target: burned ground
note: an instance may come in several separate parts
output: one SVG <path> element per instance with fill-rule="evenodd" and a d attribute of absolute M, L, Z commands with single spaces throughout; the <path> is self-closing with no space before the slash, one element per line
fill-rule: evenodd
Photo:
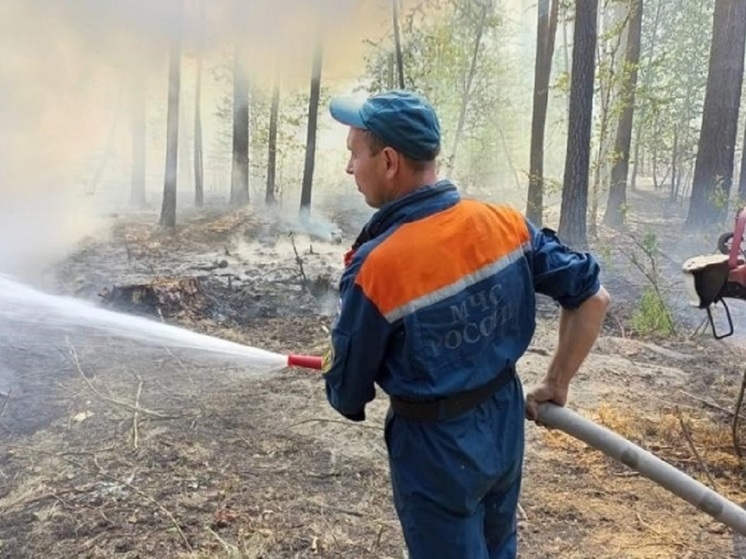
<path fill-rule="evenodd" d="M 370 405 L 366 423 L 349 423 L 328 408 L 319 376 L 302 370 L 265 371 L 192 352 L 84 332 L 62 333 L 50 327 L 3 332 L 0 387 L 0 557 L 177 558 L 403 557 L 403 542 L 390 498 L 382 426 L 387 402 L 380 396 Z M 89 241 L 54 271 L 54 290 L 271 351 L 318 354 L 325 347 L 343 253 L 355 235 L 354 226 L 342 228 L 340 244 L 335 236 L 307 236 L 249 210 L 236 212 L 210 211 L 189 219 L 172 235 L 158 231 L 151 216 L 118 216 L 108 239 Z M 695 250 L 713 251 L 713 239 L 683 239 L 680 214 L 650 191 L 632 195 L 631 231 L 638 241 L 648 230 L 658 233 L 660 283 L 677 315 L 675 337 L 637 336 L 631 322 L 647 281 L 632 260 L 645 258 L 630 234 L 602 231 L 594 247 L 605 261 L 605 278 L 615 301 L 605 329 L 573 387 L 570 407 L 626 436 L 739 503 L 746 500 L 742 460 L 736 455 L 731 434 L 732 412 L 741 383 L 743 356 L 739 339 L 717 342 L 701 329 L 692 335 L 703 316 L 687 305 L 678 280 L 681 262 Z M 530 425 L 520 527 L 521 557 L 616 558 L 734 557 L 732 532 L 686 503 L 566 435 Z M 528 385 L 545 371 L 556 339 L 557 308 L 542 299 L 537 333 L 518 370 Z"/>

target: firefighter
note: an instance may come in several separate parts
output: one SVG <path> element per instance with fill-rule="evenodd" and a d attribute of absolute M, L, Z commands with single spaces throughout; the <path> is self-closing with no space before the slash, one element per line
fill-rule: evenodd
<path fill-rule="evenodd" d="M 586 357 L 599 332 L 610 298 L 599 282 L 599 265 L 593 255 L 569 249 L 550 229 L 538 229 L 511 207 L 461 198 L 454 183 L 438 179 L 436 165 L 441 142 L 439 120 L 432 106 L 420 94 L 395 90 L 360 101 L 335 97 L 329 106 L 333 119 L 349 127 L 347 145 L 350 155 L 346 170 L 368 204 L 377 209 L 349 251 L 340 285 L 340 308 L 333 324 L 330 349 L 323 362 L 326 393 L 331 406 L 351 421 L 364 421 L 366 404 L 375 398 L 376 384 L 391 399 L 385 427 L 393 497 L 411 559 L 480 559 L 515 558 L 517 553 L 516 512 L 521 482 L 525 418 L 536 419 L 536 406 L 544 401 L 565 405 L 570 381 Z M 524 396 L 515 366 L 528 347 L 535 329 L 535 292 L 553 297 L 561 307 L 559 343 L 544 380 Z"/>

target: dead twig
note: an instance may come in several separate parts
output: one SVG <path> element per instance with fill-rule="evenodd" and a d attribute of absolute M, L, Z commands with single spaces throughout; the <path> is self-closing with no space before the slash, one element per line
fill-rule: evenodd
<path fill-rule="evenodd" d="M 670 535 L 661 533 L 644 521 L 639 513 L 636 514 L 638 522 L 642 528 L 651 532 L 657 536 L 662 540 L 679 547 L 690 550 L 696 556 L 707 555 L 723 559 L 728 559 L 731 557 L 705 549 L 691 546 Z"/>
<path fill-rule="evenodd" d="M 681 390 L 681 393 L 688 397 L 701 403 L 711 408 L 719 411 L 731 416 L 734 414 L 734 411 L 726 408 L 716 403 L 697 396 L 685 391 Z"/>
<path fill-rule="evenodd" d="M 119 479 L 115 476 L 108 473 L 99 462 L 95 453 L 91 452 L 80 452 L 79 454 L 90 455 L 98 471 L 98 473 L 111 481 L 117 483 L 126 487 L 156 507 L 167 516 L 170 521 L 183 541 L 187 549 L 191 552 L 193 549 L 174 516 L 168 509 L 152 496 L 126 480 Z M 42 450 L 31 447 L 14 447 L 26 450 L 60 458 L 79 469 L 85 469 L 91 472 L 91 468 L 82 463 L 65 456 L 72 453 L 56 453 Z M 38 498 L 53 497 L 62 493 L 74 491 L 76 490 L 69 490 L 55 494 L 46 494 Z"/>
<path fill-rule="evenodd" d="M 136 449 L 138 448 L 138 437 L 139 405 L 140 398 L 143 386 L 143 381 L 138 375 L 138 386 L 135 398 L 135 410 L 133 414 L 133 424 L 132 428 L 133 432 L 133 448 Z"/>
<path fill-rule="evenodd" d="M 744 393 L 746 390 L 746 370 L 742 375 L 742 379 L 737 400 L 733 414 L 732 427 L 732 437 L 735 451 L 738 457 L 742 457 L 739 438 L 738 427 L 740 416 L 740 412 L 744 398 Z"/>
<path fill-rule="evenodd" d="M 675 406 L 675 411 L 677 416 L 683 433 L 691 450 L 705 474 L 709 482 L 712 489 L 717 492 L 718 488 L 716 483 L 706 463 L 701 456 L 696 447 L 688 427 L 678 406 Z"/>
<path fill-rule="evenodd" d="M 380 544 L 381 540 L 383 534 L 386 529 L 386 526 L 382 524 L 379 528 L 375 539 L 371 545 L 369 549 L 369 553 L 373 553 Z"/>
<path fill-rule="evenodd" d="M 700 323 L 688 337 L 689 341 L 690 340 L 696 337 L 703 328 L 708 322 L 708 317 L 707 319 L 706 315 Z"/>
<path fill-rule="evenodd" d="M 3 416 L 7 408 L 8 404 L 10 401 L 13 391 L 12 389 L 7 393 L 2 393 L 3 398 L 4 396 L 4 401 L 2 407 L 1 409 L 0 407 L 0 418 Z"/>
<path fill-rule="evenodd" d="M 158 412 L 140 407 L 121 400 L 110 397 L 103 394 L 96 388 L 84 372 L 76 351 L 74 347 L 69 341 L 67 341 L 73 361 L 79 374 L 92 392 L 102 400 L 109 403 L 126 409 L 130 411 L 139 413 L 160 419 L 176 419 L 176 416 L 171 416 Z"/>
<path fill-rule="evenodd" d="M 518 513 L 520 517 L 524 522 L 528 522 L 528 517 L 525 510 L 520 503 L 517 503 L 517 507 Z"/>
<path fill-rule="evenodd" d="M 292 232 L 289 236 L 295 257 L 296 262 L 298 266 L 302 281 L 303 287 L 307 289 L 309 282 L 305 273 L 303 265 L 303 261 L 298 252 L 297 249 L 294 238 Z"/>
<path fill-rule="evenodd" d="M 208 526 L 206 526 L 206 530 L 220 543 L 228 554 L 232 556 L 233 555 L 239 553 L 239 548 L 236 546 L 227 542 L 218 534 L 214 530 Z"/>

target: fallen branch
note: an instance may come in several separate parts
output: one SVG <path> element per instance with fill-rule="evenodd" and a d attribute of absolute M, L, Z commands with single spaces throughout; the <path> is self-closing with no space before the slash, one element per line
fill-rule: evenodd
<path fill-rule="evenodd" d="M 657 536 L 662 540 L 679 547 L 689 550 L 697 555 L 702 554 L 723 559 L 729 559 L 729 556 L 714 552 L 701 548 L 693 547 L 667 534 L 664 534 L 658 531 L 644 521 L 638 512 L 636 516 L 641 527 L 651 532 Z"/>
<path fill-rule="evenodd" d="M 138 375 L 138 382 L 139 380 L 137 391 L 135 398 L 135 407 L 136 409 L 133 414 L 133 448 L 136 449 L 138 448 L 138 437 L 139 403 L 143 385 L 142 379 Z"/>
<path fill-rule="evenodd" d="M 96 388 L 84 372 L 76 351 L 74 347 L 69 341 L 67 341 L 73 361 L 79 374 L 92 392 L 102 400 L 133 412 L 137 412 L 146 415 L 161 419 L 177 419 L 177 416 L 170 416 L 151 410 L 140 407 L 121 400 L 110 397 L 103 394 Z"/>
<path fill-rule="evenodd" d="M 307 287 L 309 283 L 303 267 L 303 261 L 298 252 L 296 246 L 293 233 L 292 232 L 289 236 L 295 257 L 296 262 L 298 266 L 304 288 L 308 288 Z"/>
<path fill-rule="evenodd" d="M 88 451 L 74 453 L 66 452 L 57 453 L 43 450 L 31 447 L 24 447 L 16 446 L 15 448 L 59 458 L 79 469 L 84 469 L 92 472 L 92 468 L 85 464 L 69 458 L 65 455 L 71 454 L 86 455 L 91 456 L 99 474 L 103 476 L 111 481 L 126 487 L 155 506 L 166 515 L 183 541 L 187 549 L 191 552 L 193 549 L 174 516 L 171 512 L 154 497 L 125 480 L 120 479 L 106 472 L 99 462 L 95 453 Z M 33 500 L 50 497 L 70 492 L 80 492 L 77 488 L 64 491 L 61 491 L 56 494 L 47 493 Z"/>
<path fill-rule="evenodd" d="M 718 491 L 717 485 L 706 463 L 702 458 L 695 445 L 692 436 L 677 405 L 675 409 L 682 431 L 691 450 L 705 474 L 713 490 Z"/>
<path fill-rule="evenodd" d="M 733 414 L 732 427 L 732 437 L 734 446 L 737 456 L 742 457 L 742 453 L 740 447 L 738 428 L 741 407 L 744 399 L 744 393 L 746 390 L 746 371 L 742 375 L 742 379 L 737 400 Z"/>
<path fill-rule="evenodd" d="M 729 416 L 733 416 L 734 411 L 726 408 L 714 402 L 705 399 L 685 391 L 681 390 L 681 393 L 688 397 L 705 405 L 711 408 L 719 411 Z"/>
<path fill-rule="evenodd" d="M 4 396 L 4 401 L 2 407 L 1 409 L 0 407 L 0 418 L 3 416 L 10 401 L 13 391 L 12 389 L 7 393 L 2 393 L 3 398 Z"/>

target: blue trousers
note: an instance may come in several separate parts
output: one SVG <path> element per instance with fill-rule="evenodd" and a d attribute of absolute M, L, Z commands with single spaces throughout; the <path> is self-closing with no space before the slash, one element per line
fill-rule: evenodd
<path fill-rule="evenodd" d="M 524 444 L 524 401 L 520 382 L 517 378 L 496 392 L 487 402 L 453 419 L 444 422 L 426 423 L 410 421 L 389 412 L 386 423 L 386 435 L 394 502 L 401 524 L 410 559 L 514 559 L 517 555 L 516 511 L 520 489 Z"/>

